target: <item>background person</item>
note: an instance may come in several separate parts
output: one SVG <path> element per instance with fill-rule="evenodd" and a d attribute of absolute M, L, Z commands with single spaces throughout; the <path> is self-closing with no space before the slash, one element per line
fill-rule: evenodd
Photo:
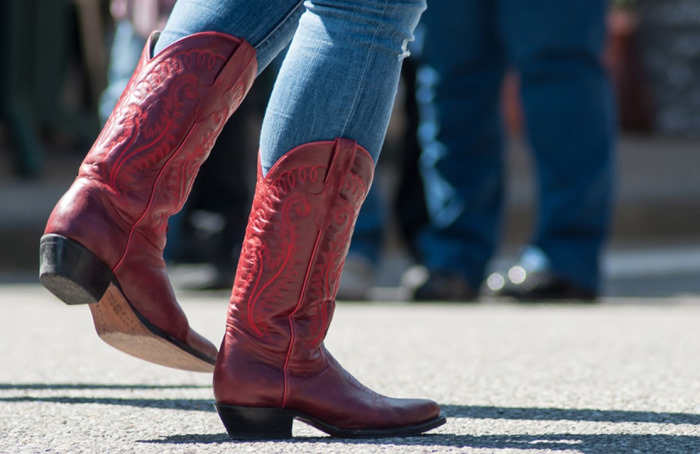
<path fill-rule="evenodd" d="M 600 289 L 600 254 L 609 233 L 614 177 L 615 112 L 612 87 L 602 63 L 606 31 L 607 0 L 467 0 L 461 1 L 433 0 L 421 23 L 426 32 L 418 81 L 418 97 L 421 108 L 422 168 L 430 223 L 419 239 L 420 250 L 430 276 L 415 292 L 415 300 L 469 300 L 477 297 L 487 266 L 498 245 L 503 207 L 504 134 L 499 101 L 503 76 L 510 67 L 518 71 L 526 135 L 533 155 L 537 178 L 538 212 L 534 231 L 517 264 L 501 277 L 495 293 L 524 300 L 559 299 L 595 299 Z"/>

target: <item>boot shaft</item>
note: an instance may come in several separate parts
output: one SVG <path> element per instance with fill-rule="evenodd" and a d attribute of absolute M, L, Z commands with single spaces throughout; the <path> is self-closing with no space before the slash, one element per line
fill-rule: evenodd
<path fill-rule="evenodd" d="M 181 209 L 189 193 L 195 177 L 225 122 L 240 103 L 250 87 L 256 74 L 255 50 L 244 41 L 220 33 L 206 32 L 183 38 L 152 58 L 151 52 L 157 38 L 156 32 L 149 39 L 135 72 L 100 135 L 82 163 L 75 183 L 54 209 L 45 232 L 59 233 L 82 240 L 98 249 L 100 241 L 106 237 L 121 244 L 122 252 L 129 237 L 137 233 L 158 249 L 164 249 L 167 218 Z M 119 249 L 112 244 L 103 251 L 108 255 Z M 79 217 L 83 222 L 72 222 Z M 111 256 L 111 262 L 120 259 Z"/>
<path fill-rule="evenodd" d="M 109 271 L 119 283 L 123 295 L 140 315 L 168 335 L 187 342 L 190 330 L 187 320 L 177 302 L 167 275 L 163 252 L 166 242 L 167 218 L 181 208 L 187 197 L 200 164 L 207 156 L 220 129 L 246 93 L 256 74 L 255 50 L 244 41 L 221 33 L 206 32 L 182 38 L 154 57 L 150 57 L 157 35 L 152 36 L 145 48 L 140 62 L 105 127 L 82 163 L 77 178 L 52 211 L 44 233 L 66 238 L 91 252 Z"/>
<path fill-rule="evenodd" d="M 259 178 L 229 308 L 227 330 L 217 363 L 215 383 L 225 382 L 227 386 L 215 386 L 217 400 L 231 401 L 230 392 L 236 393 L 234 399 L 246 399 L 250 405 L 284 405 L 290 377 L 298 373 L 309 373 L 328 364 L 323 342 L 334 312 L 337 287 L 357 215 L 372 182 L 374 163 L 368 153 L 353 141 L 338 138 L 335 142 L 315 142 L 298 147 L 281 158 L 264 178 Z M 240 374 L 240 370 L 249 370 L 251 374 Z"/>
<path fill-rule="evenodd" d="M 50 291 L 69 304 L 90 303 L 97 332 L 110 344 L 137 357 L 165 365 L 189 370 L 210 371 L 216 358 L 216 347 L 191 329 L 170 285 L 163 257 L 168 217 L 180 209 L 185 201 L 200 165 L 207 156 L 221 128 L 248 90 L 256 74 L 255 50 L 244 41 L 224 34 L 205 32 L 183 38 L 152 58 L 151 53 L 158 34 L 152 35 L 143 51 L 141 60 L 101 134 L 81 165 L 78 176 L 51 213 L 41 243 L 41 280 Z"/>
<path fill-rule="evenodd" d="M 363 385 L 339 365 L 323 344 L 333 313 L 339 278 L 357 216 L 371 183 L 374 167 L 373 158 L 353 141 L 338 139 L 334 142 L 309 143 L 290 151 L 274 165 L 266 177 L 259 180 L 231 301 L 226 332 L 215 367 L 213 388 L 217 406 L 230 434 L 244 436 L 277 434 L 283 419 L 298 416 L 331 434 L 396 435 L 402 433 L 418 433 L 445 423 L 438 405 L 431 401 L 416 399 L 395 399 L 380 395 Z"/>
<path fill-rule="evenodd" d="M 258 184 L 232 294 L 230 319 L 236 323 L 238 328 L 257 338 L 267 340 L 278 338 L 286 351 L 290 321 L 305 326 L 296 333 L 297 340 L 306 337 L 318 347 L 332 315 L 339 278 L 359 209 L 370 186 L 373 173 L 373 161 L 366 152 L 351 141 L 340 139 L 333 142 L 318 142 L 301 146 L 287 153 Z"/>

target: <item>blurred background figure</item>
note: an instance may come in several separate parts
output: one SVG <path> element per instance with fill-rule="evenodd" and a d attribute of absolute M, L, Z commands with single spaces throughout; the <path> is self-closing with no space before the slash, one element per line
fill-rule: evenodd
<path fill-rule="evenodd" d="M 497 248 L 501 232 L 504 192 L 504 133 L 500 98 L 503 79 L 510 66 L 518 72 L 526 135 L 534 158 L 537 180 L 538 214 L 534 232 L 515 265 L 488 278 L 489 287 L 497 294 L 524 300 L 574 299 L 589 300 L 596 298 L 600 289 L 600 258 L 609 230 L 613 197 L 615 124 L 614 94 L 602 61 L 606 35 L 607 0 L 467 0 L 461 1 L 433 0 L 422 21 L 426 33 L 418 82 L 418 98 L 421 109 L 422 168 L 430 220 L 418 243 L 429 277 L 415 292 L 415 300 L 472 300 L 478 296 L 488 265 Z"/>
<path fill-rule="evenodd" d="M 0 16 L 0 47 L 4 60 L 0 74 L 0 147 L 9 141 L 11 159 L 5 158 L 0 166 L 0 176 L 3 170 L 25 179 L 38 178 L 46 168 L 47 152 L 91 143 L 99 130 L 95 107 L 96 99 L 104 85 L 103 15 L 100 1 L 77 2 L 62 0 L 7 0 L 2 2 L 2 12 Z"/>
<path fill-rule="evenodd" d="M 148 37 L 153 30 L 159 30 L 163 28 L 176 0 L 111 0 L 109 7 L 113 22 L 113 29 L 111 49 L 109 57 L 107 86 L 100 96 L 99 111 L 100 120 L 103 125 L 109 116 L 126 86 L 138 62 Z"/>

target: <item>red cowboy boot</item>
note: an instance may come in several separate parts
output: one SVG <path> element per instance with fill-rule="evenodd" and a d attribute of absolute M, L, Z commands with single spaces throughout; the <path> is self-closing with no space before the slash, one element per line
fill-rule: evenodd
<path fill-rule="evenodd" d="M 255 50 L 245 41 L 221 33 L 205 32 L 181 39 L 154 57 L 150 56 L 158 34 L 153 34 L 129 83 L 102 132 L 81 165 L 77 178 L 55 207 L 48 221 L 40 248 L 41 265 L 40 280 L 44 286 L 67 304 L 89 304 L 97 333 L 107 343 L 129 354 L 158 364 L 192 371 L 211 372 L 216 359 L 217 347 L 190 328 L 186 317 L 176 300 L 167 275 L 163 258 L 168 217 L 182 208 L 200 166 L 207 157 L 220 130 L 250 88 L 256 74 Z"/>
<path fill-rule="evenodd" d="M 281 158 L 264 178 L 259 178 L 229 308 L 227 328 L 214 373 L 214 391 L 218 412 L 231 438 L 266 439 L 291 437 L 292 419 L 298 418 L 334 436 L 347 437 L 405 436 L 424 432 L 446 422 L 437 404 L 428 400 L 394 399 L 379 395 L 365 387 L 341 367 L 325 348 L 323 342 L 333 314 L 339 279 L 358 212 L 372 181 L 374 168 L 372 157 L 352 140 L 338 139 L 334 142 L 315 142 L 297 147 Z"/>

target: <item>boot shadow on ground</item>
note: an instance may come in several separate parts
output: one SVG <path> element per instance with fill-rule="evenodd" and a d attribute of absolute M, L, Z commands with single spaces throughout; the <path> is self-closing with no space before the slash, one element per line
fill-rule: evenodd
<path fill-rule="evenodd" d="M 682 435 L 656 434 L 651 432 L 647 434 L 625 434 L 621 433 L 599 434 L 541 434 L 465 435 L 442 433 L 429 433 L 421 436 L 402 438 L 370 439 L 338 439 L 324 436 L 314 437 L 300 437 L 283 441 L 287 443 L 343 444 L 364 445 L 431 446 L 484 449 L 538 449 L 554 451 L 573 450 L 587 454 L 607 454 L 611 452 L 676 453 L 698 452 L 700 445 L 700 435 Z M 700 433 L 700 414 L 663 412 L 581 409 L 509 407 L 454 405 L 442 405 L 443 413 L 450 419 L 480 419 L 534 421 L 558 421 L 614 423 L 645 423 L 669 425 L 695 425 Z M 113 405 L 170 410 L 214 412 L 213 401 L 208 399 L 141 398 L 24 395 L 0 397 L 0 402 L 44 402 L 48 403 Z M 52 384 L 30 383 L 24 384 L 0 383 L 0 391 L 44 392 L 92 390 L 138 390 L 207 389 L 206 385 L 187 385 L 99 384 L 63 383 Z M 151 440 L 141 440 L 140 443 L 170 444 L 205 444 L 236 443 L 223 432 L 216 434 L 179 434 Z"/>
<path fill-rule="evenodd" d="M 533 435 L 486 435 L 482 436 L 439 434 L 427 434 L 416 437 L 375 439 L 339 439 L 327 437 L 299 437 L 288 440 L 281 440 L 280 443 L 293 444 L 306 443 L 315 445 L 324 444 L 413 446 L 457 448 L 488 449 L 494 451 L 507 449 L 579 452 L 585 454 L 605 454 L 630 452 L 654 454 L 660 453 L 671 454 L 684 454 L 695 453 L 700 445 L 700 436 L 657 434 L 557 434 Z M 157 440 L 145 440 L 140 443 L 179 444 L 203 444 L 248 443 L 229 439 L 226 433 L 221 434 L 179 435 Z"/>
<path fill-rule="evenodd" d="M 0 391 L 15 390 L 45 390 L 49 391 L 56 390 L 96 390 L 100 389 L 111 390 L 155 390 L 178 389 L 207 389 L 212 387 L 208 385 L 178 384 L 165 385 L 149 384 L 109 384 L 87 383 L 0 383 Z"/>
<path fill-rule="evenodd" d="M 609 454 L 615 452 L 666 453 L 686 453 L 697 452 L 700 445 L 700 435 L 638 434 L 613 433 L 605 434 L 572 434 L 562 433 L 533 435 L 529 434 L 469 435 L 438 433 L 429 433 L 420 436 L 403 438 L 369 439 L 337 439 L 329 437 L 299 437 L 282 442 L 287 443 L 340 444 L 357 445 L 385 445 L 489 449 L 493 450 L 506 449 L 562 451 L 573 451 L 588 454 Z M 582 421 L 608 423 L 648 423 L 696 425 L 700 430 L 700 414 L 635 411 L 578 409 L 496 407 L 481 406 L 441 405 L 447 418 L 549 421 Z M 243 443 L 230 440 L 226 434 L 188 434 L 170 436 L 155 440 L 142 440 L 141 443 L 175 444 L 200 444 Z"/>
<path fill-rule="evenodd" d="M 317 445 L 324 444 L 413 446 L 502 450 L 506 449 L 556 451 L 572 451 L 588 454 L 605 454 L 625 452 L 685 454 L 698 451 L 700 436 L 659 434 L 626 434 L 622 433 L 604 434 L 570 434 L 564 433 L 533 435 L 528 434 L 468 435 L 437 433 L 430 433 L 419 436 L 403 438 L 365 439 L 339 439 L 328 437 L 300 437 L 280 442 L 297 444 L 306 443 Z M 562 420 L 613 423 L 629 422 L 636 423 L 685 424 L 700 426 L 700 414 L 643 412 L 629 411 L 548 408 L 524 408 L 442 405 L 444 412 L 448 418 L 524 420 L 543 421 L 558 421 Z M 242 441 L 231 441 L 226 434 L 190 434 L 169 436 L 156 440 L 142 440 L 141 443 L 174 444 L 201 444 L 246 443 Z"/>
<path fill-rule="evenodd" d="M 0 383 L 0 392 L 9 391 L 20 391 L 24 393 L 35 391 L 42 394 L 36 395 L 6 396 L 0 396 L 0 402 L 12 403 L 23 402 L 39 402 L 69 404 L 94 404 L 124 406 L 129 406 L 139 408 L 154 408 L 184 410 L 214 412 L 214 400 L 202 399 L 145 398 L 101 397 L 92 397 L 45 395 L 56 391 L 105 390 L 113 390 L 117 391 L 134 390 L 157 391 L 179 389 L 185 390 L 192 389 L 210 389 L 211 385 L 198 385 L 186 384 L 176 385 L 119 384 L 65 383 Z"/>

